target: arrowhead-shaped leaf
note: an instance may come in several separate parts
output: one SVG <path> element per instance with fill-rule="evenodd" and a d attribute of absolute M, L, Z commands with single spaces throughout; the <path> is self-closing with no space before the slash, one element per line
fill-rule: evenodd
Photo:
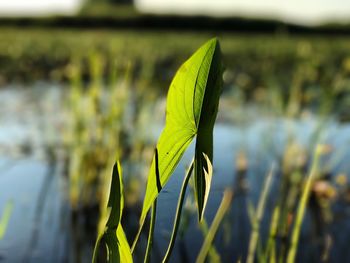
<path fill-rule="evenodd" d="M 203 157 L 205 161 L 205 162 L 202 168 L 204 176 L 204 189 L 203 187 L 204 192 L 201 192 L 202 196 L 201 202 L 202 201 L 201 205 L 201 209 L 199 211 L 199 217 L 200 219 L 203 218 L 204 212 L 207 202 L 209 195 L 211 183 L 213 172 L 213 168 L 210 160 L 208 156 L 204 153 L 203 152 Z M 196 193 L 198 199 L 198 190 L 196 187 Z"/>
<path fill-rule="evenodd" d="M 147 185 L 140 222 L 141 227 L 152 204 L 157 197 L 160 190 L 165 185 L 178 164 L 185 151 L 195 136 L 197 135 L 195 159 L 195 168 L 196 192 L 199 216 L 201 219 L 205 202 L 206 182 L 204 171 L 210 171 L 203 153 L 212 161 L 213 151 L 213 127 L 217 113 L 219 98 L 222 88 L 222 67 L 220 47 L 217 39 L 211 39 L 201 47 L 180 67 L 173 80 L 169 89 L 167 98 L 166 119 L 166 124 L 157 144 L 158 159 L 154 156 L 148 177 Z M 160 184 L 157 188 L 156 161 L 158 165 Z"/>
<path fill-rule="evenodd" d="M 108 201 L 107 208 L 108 218 L 104 230 L 100 233 L 96 243 L 96 249 L 95 247 L 93 262 L 96 262 L 97 258 L 97 254 L 101 242 L 105 244 L 107 249 L 107 261 L 110 263 L 118 263 L 123 262 L 129 263 L 133 262 L 130 247 L 127 240 L 121 224 L 121 218 L 124 205 L 122 177 L 120 164 L 116 163 L 113 168 L 112 178 L 110 191 L 110 195 Z"/>

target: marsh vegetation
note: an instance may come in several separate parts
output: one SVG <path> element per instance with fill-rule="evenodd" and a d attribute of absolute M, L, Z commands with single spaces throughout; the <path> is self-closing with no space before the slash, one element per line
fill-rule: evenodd
<path fill-rule="evenodd" d="M 64 226 L 66 237 L 56 239 L 69 242 L 59 250 L 74 262 L 87 262 L 91 260 L 97 234 L 104 226 L 105 204 L 108 199 L 113 167 L 117 158 L 121 163 L 124 186 L 124 207 L 121 222 L 130 247 L 137 233 L 147 182 L 147 178 L 157 140 L 165 121 L 165 95 L 178 67 L 200 46 L 210 38 L 210 34 L 202 33 L 131 32 L 54 30 L 49 32 L 38 29 L 16 30 L 2 28 L 0 36 L 1 125 L 0 138 L 1 165 L 0 186 L 0 256 L 6 260 L 27 257 L 36 262 L 45 262 L 47 247 L 53 248 L 55 243 L 51 230 L 57 232 L 57 228 L 50 229 L 48 222 Z M 329 41 L 323 37 L 292 36 L 284 35 L 262 36 L 221 34 L 219 38 L 223 55 L 223 88 L 213 138 L 213 173 L 207 205 L 201 221 L 196 206 L 198 199 L 194 193 L 199 184 L 189 179 L 172 256 L 173 262 L 201 262 L 207 253 L 209 262 L 247 261 L 270 262 L 336 262 L 348 260 L 350 186 L 349 182 L 350 134 L 350 58 L 349 39 L 340 36 Z M 158 195 L 156 223 L 153 235 L 153 248 L 150 255 L 151 262 L 160 262 L 168 248 L 181 184 L 197 147 L 191 143 L 168 182 Z M 43 185 L 34 195 L 29 189 L 24 196 L 13 191 L 21 182 L 32 183 L 17 175 L 26 171 L 53 175 L 55 179 L 39 179 L 32 182 Z M 143 215 L 146 223 L 133 254 L 135 262 L 142 262 L 147 248 L 149 218 Z M 25 232 L 19 249 L 15 237 L 22 229 L 17 227 L 20 218 L 30 217 L 30 228 L 36 230 Z M 66 220 L 47 220 L 47 215 L 64 215 Z M 233 192 L 233 197 L 224 194 L 226 188 Z M 40 199 L 50 200 L 40 205 Z M 54 171 L 42 167 L 56 167 Z"/>

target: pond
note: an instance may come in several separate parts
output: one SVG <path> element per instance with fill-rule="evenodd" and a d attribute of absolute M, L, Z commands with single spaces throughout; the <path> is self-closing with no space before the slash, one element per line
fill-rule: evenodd
<path fill-rule="evenodd" d="M 223 221 L 215 242 L 215 246 L 222 256 L 222 262 L 236 262 L 240 258 L 246 257 L 251 230 L 249 207 L 256 207 L 267 175 L 273 164 L 275 165 L 272 188 L 269 192 L 261 229 L 263 242 L 268 238 L 271 218 L 277 199 L 284 172 L 288 149 L 294 149 L 299 157 L 304 156 L 306 172 L 308 171 L 312 158 L 312 150 L 317 141 L 327 145 L 330 150 L 322 159 L 320 170 L 325 171 L 319 182 L 325 183 L 337 192 L 329 203 L 329 209 L 332 219 L 320 225 L 315 224 L 315 215 L 311 210 L 307 213 L 302 230 L 299 254 L 300 262 L 316 262 L 324 238 L 332 237 L 329 258 L 331 262 L 350 262 L 350 252 L 346 248 L 350 241 L 350 204 L 347 195 L 349 190 L 344 186 L 336 185 L 340 177 L 349 181 L 350 161 L 350 124 L 337 122 L 333 117 L 321 118 L 309 113 L 298 119 L 293 119 L 267 114 L 254 105 L 248 105 L 238 108 L 233 107 L 232 98 L 225 94 L 220 105 L 217 123 L 214 130 L 214 174 L 206 214 L 206 221 L 210 224 L 220 203 L 224 189 L 229 188 L 234 191 L 234 198 L 229 211 Z M 65 169 L 65 157 L 67 153 L 62 146 L 62 130 L 66 124 L 67 113 L 65 100 L 67 89 L 55 84 L 37 83 L 32 87 L 9 86 L 0 90 L 0 193 L 0 212 L 2 216 L 8 203 L 12 204 L 12 209 L 4 236 L 0 241 L 0 261 L 11 262 L 46 262 L 49 257 L 51 262 L 65 262 L 79 257 L 82 262 L 88 262 L 91 255 L 91 244 L 81 245 L 83 256 L 76 257 L 76 237 L 71 225 L 72 213 L 69 198 L 69 183 Z M 153 262 L 159 262 L 168 244 L 179 191 L 181 186 L 185 170 L 193 155 L 193 144 L 187 151 L 174 174 L 159 196 L 157 221 L 155 231 L 155 249 L 153 257 Z M 184 234 L 179 236 L 172 262 L 194 262 L 202 243 L 203 233 L 198 229 L 196 212 L 193 202 L 186 201 L 184 215 L 186 219 L 181 226 Z M 154 118 L 151 131 L 153 135 L 147 137 L 154 145 L 162 126 L 162 118 Z M 137 223 L 137 211 L 132 211 L 126 216 Z M 125 169 L 124 180 L 128 182 L 128 169 Z M 316 236 L 314 231 L 315 225 L 321 229 Z M 157 103 L 152 103 L 164 106 L 164 97 Z M 193 199 L 191 191 L 187 190 L 188 199 Z M 142 170 L 147 172 L 148 160 Z M 133 160 L 123 160 L 126 165 Z M 146 107 L 150 112 L 152 107 Z M 142 237 L 143 244 L 146 237 Z"/>

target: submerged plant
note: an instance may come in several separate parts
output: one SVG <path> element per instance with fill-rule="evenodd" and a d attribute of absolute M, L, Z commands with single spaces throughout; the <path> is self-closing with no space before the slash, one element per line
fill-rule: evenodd
<path fill-rule="evenodd" d="M 121 174 L 115 165 L 114 169 L 108 207 L 110 211 L 109 218 L 103 231 L 101 231 L 97 240 L 93 259 L 96 260 L 99 245 L 103 242 L 107 246 L 108 262 L 132 262 L 131 254 L 136 244 L 149 210 L 153 207 L 148 244 L 145 258 L 145 262 L 149 262 L 156 214 L 156 202 L 158 195 L 171 176 L 191 141 L 196 137 L 195 156 L 186 176 L 182 187 L 169 246 L 163 261 L 168 262 L 175 241 L 181 215 L 182 206 L 188 182 L 193 170 L 195 182 L 195 194 L 198 211 L 198 219 L 202 220 L 208 198 L 213 171 L 212 167 L 213 151 L 213 128 L 216 118 L 222 86 L 222 65 L 219 41 L 215 38 L 210 40 L 201 47 L 180 67 L 173 80 L 168 91 L 166 113 L 166 124 L 157 144 L 149 173 L 145 196 L 140 221 L 140 227 L 131 250 L 130 250 L 120 223 L 123 199 L 121 184 Z"/>

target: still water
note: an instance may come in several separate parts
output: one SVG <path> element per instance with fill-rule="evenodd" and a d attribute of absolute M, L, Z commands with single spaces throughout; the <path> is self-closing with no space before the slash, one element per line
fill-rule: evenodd
<path fill-rule="evenodd" d="M 61 129 L 65 126 L 64 97 L 64 88 L 54 84 L 38 83 L 32 87 L 24 88 L 13 86 L 0 90 L 0 170 L 0 216 L 8 202 L 13 203 L 13 209 L 3 238 L 0 242 L 0 262 L 49 262 L 65 262 L 71 258 L 74 245 L 71 236 L 69 204 L 67 198 L 68 185 L 60 158 L 51 159 L 48 144 L 59 150 L 62 139 Z M 219 205 L 224 189 L 231 188 L 235 193 L 234 200 L 218 234 L 215 243 L 223 262 L 237 261 L 240 254 L 246 254 L 251 229 L 247 209 L 249 203 L 256 205 L 266 176 L 272 164 L 277 164 L 276 172 L 262 223 L 262 237 L 266 238 L 280 178 L 280 169 L 279 164 L 287 146 L 290 142 L 301 147 L 309 154 L 315 144 L 315 140 L 330 145 L 333 150 L 332 154 L 322 159 L 321 166 L 330 173 L 330 182 L 334 183 L 338 174 L 350 175 L 350 124 L 342 124 L 331 118 L 321 120 L 311 114 L 297 120 L 263 115 L 252 107 L 242 110 L 238 117 L 232 118 L 237 112 L 230 108 L 230 98 L 223 98 L 214 132 L 214 173 L 206 216 L 208 223 L 212 220 Z M 169 182 L 161 192 L 158 203 L 158 212 L 155 233 L 155 251 L 153 257 L 154 262 L 158 262 L 165 251 L 170 234 L 178 196 L 185 170 L 193 155 L 193 145 L 191 145 Z M 350 240 L 350 206 L 338 200 L 332 204 L 334 219 L 331 225 L 327 226 L 327 230 L 334 238 L 330 258 L 333 263 L 342 258 L 346 262 L 350 262 L 350 254 L 346 247 Z M 188 218 L 187 226 L 183 225 L 184 234 L 179 236 L 175 249 L 174 261 L 193 262 L 202 244 L 202 234 L 197 227 L 195 207 L 188 201 L 185 206 L 184 216 Z M 305 246 L 300 254 L 306 262 L 312 262 L 318 247 L 309 241 L 312 236 L 309 227 L 312 223 L 309 214 L 306 214 L 305 226 L 302 231 L 301 244 Z M 237 160 L 241 155 L 246 157 L 247 169 L 244 179 L 237 176 Z M 154 122 L 154 142 L 163 126 Z"/>

